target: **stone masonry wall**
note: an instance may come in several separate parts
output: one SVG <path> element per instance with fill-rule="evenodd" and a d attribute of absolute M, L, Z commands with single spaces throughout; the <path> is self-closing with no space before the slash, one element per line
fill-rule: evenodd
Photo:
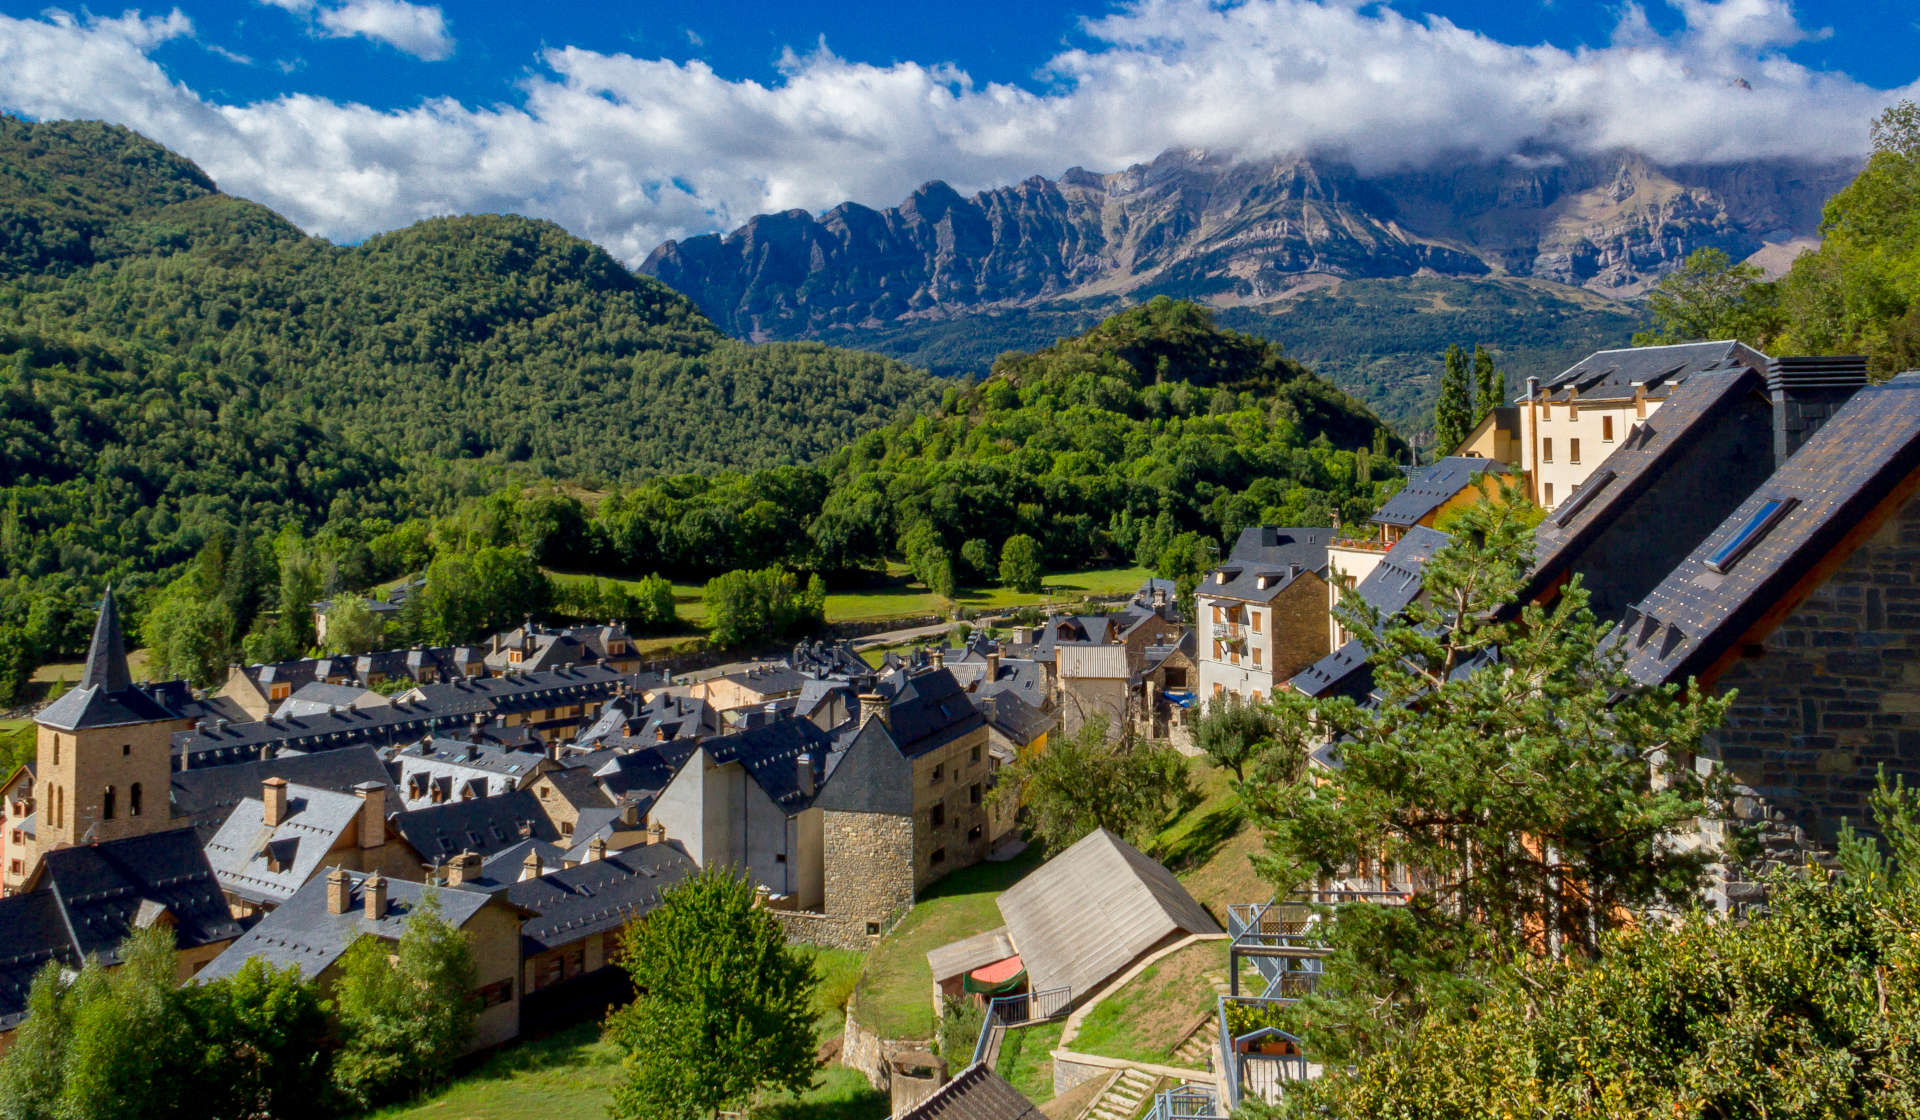
<path fill-rule="evenodd" d="M 1735 784 L 1735 816 L 1758 831 L 1764 852 L 1755 865 L 1731 871 L 1722 901 L 1736 905 L 1760 897 L 1754 873 L 1804 859 L 1806 853 L 1829 851 L 1843 821 L 1867 828 L 1867 802 L 1880 767 L 1913 783 L 1920 775 L 1920 545 L 1920 499 L 1914 499 L 1890 519 L 1756 649 L 1731 666 L 1716 682 L 1721 690 L 1739 690 L 1726 724 L 1703 745 L 1703 755 L 1724 765 Z"/>
<path fill-rule="evenodd" d="M 822 814 L 822 841 L 824 876 L 824 919 L 816 936 L 832 939 L 823 943 L 858 949 L 867 948 L 914 900 L 914 831 L 912 818 L 898 815 L 854 812 L 826 812 Z"/>

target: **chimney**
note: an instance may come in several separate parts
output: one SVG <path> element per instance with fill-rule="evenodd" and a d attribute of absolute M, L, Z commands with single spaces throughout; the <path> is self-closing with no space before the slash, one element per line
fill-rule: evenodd
<path fill-rule="evenodd" d="M 387 880 L 376 871 L 367 876 L 362 883 L 366 917 L 370 920 L 381 920 L 387 915 Z"/>
<path fill-rule="evenodd" d="M 997 680 L 1001 654 L 997 649 L 986 654 L 986 680 L 989 684 Z"/>
<path fill-rule="evenodd" d="M 944 667 L 944 649 L 937 646 L 930 650 L 930 658 L 932 667 L 937 670 Z"/>
<path fill-rule="evenodd" d="M 639 825 L 639 811 L 637 803 L 631 800 L 627 800 L 620 805 L 619 812 L 620 823 L 631 828 Z"/>
<path fill-rule="evenodd" d="M 1647 412 L 1646 385 L 1644 381 L 1636 381 L 1632 383 L 1634 394 L 1635 419 L 1645 419 Z"/>
<path fill-rule="evenodd" d="M 463 850 L 448 865 L 447 885 L 458 886 L 472 882 L 480 876 L 483 862 L 478 854 L 470 850 Z"/>
<path fill-rule="evenodd" d="M 807 797 L 811 797 L 816 793 L 815 774 L 813 760 L 809 755 L 803 753 L 796 760 L 796 781 L 801 794 Z"/>
<path fill-rule="evenodd" d="M 666 830 L 662 824 L 655 822 L 647 828 L 647 844 L 652 845 L 663 843 L 666 838 Z"/>
<path fill-rule="evenodd" d="M 860 723 L 863 727 L 869 719 L 876 719 L 891 728 L 890 701 L 888 697 L 878 692 L 868 692 L 858 695 Z"/>
<path fill-rule="evenodd" d="M 1164 608 L 1167 604 L 1167 595 L 1165 587 L 1156 584 L 1151 590 L 1151 604 L 1156 609 Z M 1336 529 L 1338 515 L 1336 512 Z"/>
<path fill-rule="evenodd" d="M 1012 643 L 1018 645 L 1031 645 L 1033 640 L 1033 631 L 1031 627 L 1023 626 L 1016 626 L 1013 630 Z"/>
<path fill-rule="evenodd" d="M 1526 396 L 1529 401 L 1533 401 L 1537 400 L 1539 396 L 1540 380 L 1537 376 L 1531 376 L 1526 379 Z"/>
<path fill-rule="evenodd" d="M 362 800 L 362 808 L 359 817 L 359 846 L 364 849 L 377 848 L 384 845 L 386 837 L 386 824 L 385 805 L 386 787 L 379 782 L 367 781 L 354 786 L 354 791 Z"/>
<path fill-rule="evenodd" d="M 289 799 L 286 779 L 279 777 L 269 777 L 263 783 L 264 823 L 267 828 L 276 828 L 286 820 L 289 814 Z"/>
<path fill-rule="evenodd" d="M 1789 357 L 1771 359 L 1766 370 L 1766 382 L 1772 404 L 1774 460 L 1776 470 L 1802 446 L 1867 382 L 1866 358 L 1859 356 Z"/>
<path fill-rule="evenodd" d="M 344 868 L 336 867 L 327 876 L 327 910 L 330 915 L 343 915 L 351 908 L 352 881 Z"/>
<path fill-rule="evenodd" d="M 596 836 L 588 842 L 586 860 L 588 862 L 599 862 L 604 860 L 607 852 L 607 844 L 604 838 Z"/>
<path fill-rule="evenodd" d="M 491 638 L 491 653 L 496 654 L 500 653 L 502 648 L 502 642 L 499 634 L 495 633 Z"/>
<path fill-rule="evenodd" d="M 530 850 L 523 861 L 520 881 L 526 881 L 539 878 L 542 873 L 541 862 L 538 853 Z"/>

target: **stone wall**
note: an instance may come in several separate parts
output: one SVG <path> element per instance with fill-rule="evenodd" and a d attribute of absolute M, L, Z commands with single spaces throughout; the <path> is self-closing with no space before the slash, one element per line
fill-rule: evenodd
<path fill-rule="evenodd" d="M 888 814 L 834 811 L 821 814 L 824 885 L 824 917 L 819 936 L 832 939 L 821 943 L 859 949 L 867 948 L 914 900 L 914 829 L 911 817 Z M 837 923 L 841 928 L 828 932 L 824 926 Z"/>
<path fill-rule="evenodd" d="M 1875 533 L 1773 631 L 1724 672 L 1715 683 L 1720 690 L 1739 690 L 1726 724 L 1703 744 L 1704 758 L 1724 766 L 1735 784 L 1735 817 L 1758 834 L 1761 854 L 1748 866 L 1730 871 L 1720 901 L 1734 906 L 1760 897 L 1757 873 L 1830 850 L 1843 821 L 1866 828 L 1868 798 L 1880 767 L 1913 783 L 1920 775 L 1920 534 L 1920 499 L 1912 500 Z"/>

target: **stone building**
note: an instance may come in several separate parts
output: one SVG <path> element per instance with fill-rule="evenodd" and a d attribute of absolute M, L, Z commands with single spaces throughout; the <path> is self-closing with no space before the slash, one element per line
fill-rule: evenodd
<path fill-rule="evenodd" d="M 1809 850 L 1829 850 L 1843 822 L 1867 827 L 1867 802 L 1879 769 L 1912 785 L 1920 776 L 1920 587 L 1914 582 L 1920 539 L 1920 373 L 1907 373 L 1882 385 L 1861 389 L 1627 613 L 1619 631 L 1632 675 L 1646 684 L 1686 684 L 1738 692 L 1725 726 L 1708 737 L 1696 766 L 1724 768 L 1736 785 L 1737 817 L 1761 830 L 1767 862 L 1792 862 Z M 1760 895 L 1748 868 L 1728 868 L 1715 892 L 1716 902 L 1733 907 Z M 1721 842 L 1725 833 L 1708 823 L 1703 840 Z"/>
<path fill-rule="evenodd" d="M 243 799 L 204 848 L 235 917 L 250 918 L 285 902 L 325 867 L 344 867 L 357 871 L 379 871 L 391 878 L 422 879 L 424 870 L 419 854 L 389 827 L 387 785 L 368 781 L 346 793 L 291 783 L 280 777 L 264 778 L 257 798 Z"/>
<path fill-rule="evenodd" d="M 1239 536 L 1227 561 L 1206 576 L 1195 592 L 1197 684 L 1201 698 L 1261 700 L 1301 669 L 1328 653 L 1327 610 L 1328 546 L 1334 535 L 1331 528 L 1249 528 Z"/>

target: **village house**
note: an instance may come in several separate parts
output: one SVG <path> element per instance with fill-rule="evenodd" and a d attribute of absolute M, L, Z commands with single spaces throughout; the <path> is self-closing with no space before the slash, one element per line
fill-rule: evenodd
<path fill-rule="evenodd" d="M 487 668 L 496 673 L 548 671 L 583 664 L 604 664 L 624 674 L 637 673 L 641 667 L 641 660 L 625 625 L 611 621 L 599 626 L 552 628 L 528 620 L 523 626 L 494 636 L 484 659 Z"/>
<path fill-rule="evenodd" d="M 242 714 L 232 717 L 235 722 L 264 719 L 302 687 L 312 684 L 354 685 L 371 691 L 396 680 L 428 685 L 458 678 L 488 675 L 483 647 L 475 646 L 424 647 L 335 657 L 301 659 L 267 664 L 234 665 L 216 696 L 232 703 Z"/>
<path fill-rule="evenodd" d="M 1260 699 L 1272 695 L 1275 687 L 1329 652 L 1327 568 L 1332 529 L 1252 527 L 1240 533 L 1227 561 L 1207 575 L 1195 591 L 1197 683 L 1202 699 Z"/>
<path fill-rule="evenodd" d="M 1735 818 L 1760 830 L 1766 863 L 1795 863 L 1806 851 L 1830 851 L 1842 823 L 1870 827 L 1867 802 L 1879 771 L 1912 784 L 1920 777 L 1920 593 L 1912 578 L 1920 541 L 1920 372 L 1859 390 L 1628 612 L 1618 631 L 1630 674 L 1647 685 L 1686 684 L 1737 694 L 1724 725 L 1706 737 L 1697 766 L 1722 768 L 1735 784 Z M 1729 868 L 1715 888 L 1714 901 L 1731 909 L 1755 900 L 1765 892 L 1747 868 Z M 1719 825 L 1703 822 L 1703 841 L 1723 841 Z"/>
<path fill-rule="evenodd" d="M 479 1006 L 475 1035 L 467 1047 L 468 1053 L 501 1044 L 519 1035 L 521 1006 L 521 922 L 528 915 L 505 898 L 463 889 L 432 888 L 422 883 L 391 879 L 377 872 L 362 873 L 334 867 L 310 881 L 231 944 L 197 975 L 205 982 L 232 976 L 249 960 L 257 958 L 276 968 L 292 967 L 329 997 L 341 974 L 341 962 L 353 944 L 366 937 L 397 945 L 409 917 L 418 909 L 427 890 L 434 890 L 442 920 L 466 936 L 476 965 L 474 994 Z"/>
<path fill-rule="evenodd" d="M 235 917 L 250 918 L 285 902 L 324 867 L 341 866 L 358 871 L 380 871 L 392 878 L 421 879 L 424 871 L 419 855 L 390 830 L 387 817 L 387 785 L 369 781 L 347 794 L 290 783 L 283 777 L 264 778 L 258 798 L 242 800 L 204 849 Z"/>
<path fill-rule="evenodd" d="M 753 666 L 698 682 L 690 687 L 688 695 L 723 713 L 740 709 L 762 707 L 773 702 L 798 696 L 806 679 L 801 673 L 781 663 L 773 662 Z"/>
<path fill-rule="evenodd" d="M 25 890 L 0 899 L 0 931 L 6 931 L 6 950 L 0 957 L 0 1052 L 11 1046 L 14 1031 L 27 1016 L 27 994 L 34 975 L 49 961 L 76 970 L 90 957 L 110 966 L 118 964 L 121 942 L 136 929 L 169 928 L 175 940 L 178 978 L 183 981 L 203 969 L 243 932 L 224 901 L 220 887 L 192 830 L 182 828 L 46 852 Z"/>
<path fill-rule="evenodd" d="M 290 755 L 252 762 L 174 771 L 170 778 L 174 812 L 178 821 L 194 827 L 203 844 L 214 836 L 243 801 L 259 798 L 265 780 L 278 776 L 289 783 L 339 793 L 351 793 L 368 782 L 386 786 L 386 801 L 390 809 L 399 806 L 398 792 L 392 788 L 390 772 L 375 747 L 351 747 L 308 755 Z"/>
<path fill-rule="evenodd" d="M 547 758 L 543 753 L 446 736 L 426 736 L 418 742 L 392 752 L 389 761 L 399 800 L 396 810 L 409 810 L 452 801 L 500 795 L 526 786 Z"/>

